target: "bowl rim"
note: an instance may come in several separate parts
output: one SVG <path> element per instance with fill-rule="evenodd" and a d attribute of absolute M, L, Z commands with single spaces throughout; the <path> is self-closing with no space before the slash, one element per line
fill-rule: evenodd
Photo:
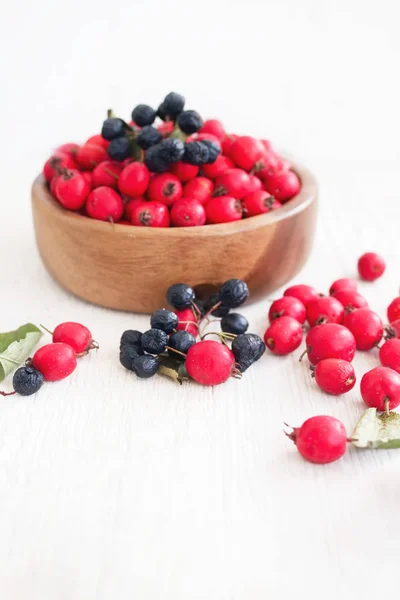
<path fill-rule="evenodd" d="M 110 224 L 109 222 L 97 220 L 68 210 L 63 207 L 53 198 L 42 174 L 38 175 L 32 184 L 32 196 L 39 194 L 42 202 L 46 204 L 48 210 L 67 221 L 75 227 L 86 228 L 104 233 L 108 231 L 118 232 L 121 236 L 151 238 L 165 236 L 177 238 L 184 237 L 191 237 L 221 235 L 228 235 L 238 232 L 246 232 L 287 219 L 304 210 L 316 199 L 318 186 L 317 179 L 309 169 L 297 163 L 291 162 L 291 168 L 300 178 L 302 185 L 300 192 L 293 198 L 274 211 L 232 222 L 191 227 L 167 227 L 163 228 L 131 226 L 118 223 Z"/>

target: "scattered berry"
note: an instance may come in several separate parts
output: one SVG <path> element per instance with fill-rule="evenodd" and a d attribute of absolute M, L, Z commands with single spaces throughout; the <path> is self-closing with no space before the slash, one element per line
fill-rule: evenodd
<path fill-rule="evenodd" d="M 93 339 L 90 330 L 85 326 L 79 323 L 73 322 L 65 322 L 60 324 L 54 329 L 52 337 L 53 342 L 56 343 L 61 342 L 70 345 L 75 351 L 77 355 L 85 353 L 94 348 L 98 348 L 98 344 Z"/>
<path fill-rule="evenodd" d="M 386 264 L 383 258 L 376 253 L 368 252 L 361 256 L 358 261 L 358 271 L 361 279 L 368 281 L 373 281 L 377 279 L 382 276 L 386 268 Z"/>
<path fill-rule="evenodd" d="M 289 200 L 299 193 L 301 186 L 298 176 L 293 171 L 287 170 L 289 171 L 283 171 L 268 179 L 265 184 L 267 191 L 273 195 L 278 200 L 283 203 Z"/>
<path fill-rule="evenodd" d="M 285 290 L 284 294 L 285 298 L 287 296 L 294 297 L 300 300 L 306 308 L 310 302 L 318 298 L 319 296 L 318 292 L 312 287 L 308 285 L 303 284 L 299 284 L 290 287 Z"/>
<path fill-rule="evenodd" d="M 161 309 L 156 311 L 152 314 L 150 323 L 153 329 L 158 329 L 163 331 L 167 334 L 171 334 L 175 330 L 178 328 L 179 320 L 177 315 L 173 312 L 166 309 Z"/>
<path fill-rule="evenodd" d="M 144 164 L 137 162 L 133 162 L 124 167 L 119 177 L 118 183 L 118 187 L 121 193 L 129 197 L 140 196 L 144 194 L 149 186 L 150 176 L 149 170 L 147 168 Z"/>
<path fill-rule="evenodd" d="M 141 345 L 143 350 L 148 353 L 158 355 L 165 351 L 168 341 L 168 335 L 163 330 L 156 328 L 152 328 L 142 334 L 141 341 Z"/>
<path fill-rule="evenodd" d="M 189 331 L 183 330 L 179 330 L 170 336 L 168 344 L 168 352 L 171 357 L 180 358 L 182 354 L 187 354 L 189 349 L 196 343 L 196 339 Z"/>
<path fill-rule="evenodd" d="M 378 345 L 383 337 L 384 329 L 382 321 L 378 315 L 368 308 L 361 308 L 351 312 L 346 316 L 345 325 L 353 334 L 356 341 L 357 349 L 367 351 Z"/>
<path fill-rule="evenodd" d="M 325 323 L 343 323 L 344 311 L 343 305 L 335 298 L 330 296 L 322 296 L 307 304 L 307 319 L 310 326 L 311 327 Z"/>
<path fill-rule="evenodd" d="M 319 361 L 313 373 L 317 384 L 323 392 L 333 395 L 341 395 L 351 390 L 354 386 L 356 382 L 356 378 L 354 369 L 351 363 L 337 358 L 329 358 Z"/>
<path fill-rule="evenodd" d="M 375 408 L 380 411 L 391 410 L 400 405 L 400 374 L 390 368 L 383 367 L 377 367 L 368 372 L 362 377 L 360 385 L 361 396 L 367 406 Z"/>
<path fill-rule="evenodd" d="M 142 128 L 136 137 L 136 142 L 142 149 L 146 150 L 152 146 L 159 143 L 162 140 L 162 136 L 159 130 L 154 127 L 150 125 Z"/>
<path fill-rule="evenodd" d="M 198 177 L 193 179 L 186 184 L 183 189 L 183 197 L 192 199 L 204 204 L 210 199 L 214 189 L 214 185 L 212 181 L 205 177 Z"/>
<path fill-rule="evenodd" d="M 156 227 L 169 227 L 170 223 L 170 217 L 168 209 L 164 203 L 156 202 L 143 202 L 137 204 L 132 210 L 132 216 L 131 221 L 134 226 Z"/>
<path fill-rule="evenodd" d="M 339 301 L 343 306 L 346 312 L 350 312 L 353 310 L 361 308 L 368 307 L 368 303 L 366 299 L 360 294 L 356 291 L 350 288 L 339 288 L 332 297 Z"/>
<path fill-rule="evenodd" d="M 231 333 L 237 335 L 243 334 L 247 331 L 249 324 L 247 319 L 242 315 L 238 313 L 230 313 L 221 319 L 221 328 L 223 332 Z"/>
<path fill-rule="evenodd" d="M 28 366 L 24 366 L 17 369 L 14 374 L 13 379 L 13 387 L 15 392 L 23 396 L 28 396 L 33 394 L 37 392 L 41 387 L 44 381 L 44 378 L 41 372 L 36 369 Z"/>
<path fill-rule="evenodd" d="M 339 459 L 346 452 L 347 436 L 346 431 L 343 424 L 337 419 L 333 417 L 324 415 L 312 417 L 305 421 L 300 428 L 294 428 L 292 433 L 287 436 L 295 443 L 300 454 L 308 461 L 319 464 L 324 464 L 332 462 Z"/>
<path fill-rule="evenodd" d="M 148 355 L 141 355 L 134 358 L 132 364 L 132 369 L 138 378 L 149 378 L 155 375 L 159 368 L 159 364 L 158 360 L 154 356 Z"/>
<path fill-rule="evenodd" d="M 379 351 L 379 357 L 380 361 L 383 366 L 388 367 L 400 373 L 400 338 L 393 338 L 386 341 L 382 346 Z"/>
<path fill-rule="evenodd" d="M 329 290 L 329 295 L 333 295 L 340 289 L 346 288 L 355 291 L 357 291 L 357 283 L 355 280 L 348 278 L 340 278 L 342 279 L 335 280 L 332 284 Z"/>
<path fill-rule="evenodd" d="M 257 334 L 245 333 L 237 336 L 232 343 L 232 352 L 239 367 L 241 372 L 243 373 L 255 362 L 261 358 L 265 351 L 265 345 L 262 339 Z"/>
<path fill-rule="evenodd" d="M 218 385 L 226 381 L 233 373 L 235 362 L 235 357 L 229 348 L 223 344 L 212 340 L 205 340 L 194 344 L 187 350 L 186 368 L 191 378 L 203 385 Z"/>
<path fill-rule="evenodd" d="M 182 185 L 177 177 L 169 173 L 164 173 L 162 174 L 158 174 L 152 177 L 149 184 L 147 192 L 147 197 L 152 201 L 162 202 L 168 206 L 170 206 L 182 197 Z"/>
<path fill-rule="evenodd" d="M 283 316 L 273 321 L 266 331 L 264 337 L 265 344 L 275 355 L 286 355 L 292 352 L 300 346 L 302 340 L 303 330 L 301 324 L 294 318 L 287 316 Z"/>
<path fill-rule="evenodd" d="M 174 203 L 171 210 L 171 221 L 174 226 L 179 227 L 186 227 L 201 226 L 206 223 L 206 212 L 202 204 L 198 201 L 187 198 L 182 198 Z"/>
<path fill-rule="evenodd" d="M 132 119 L 139 127 L 143 127 L 148 125 L 152 125 L 156 117 L 156 111 L 151 107 L 147 105 L 143 104 L 139 104 L 133 109 L 132 114 Z"/>
<path fill-rule="evenodd" d="M 354 357 L 356 349 L 356 342 L 352 333 L 347 328 L 342 325 L 334 323 L 328 323 L 313 327 L 308 333 L 306 337 L 307 354 L 311 364 L 315 365 L 322 360 L 328 358 L 339 358 L 351 362 Z"/>
<path fill-rule="evenodd" d="M 104 221 L 111 221 L 118 222 L 122 217 L 124 210 L 124 204 L 119 194 L 114 190 L 105 186 L 101 186 L 91 191 L 87 199 L 86 206 L 87 214 L 92 218 Z"/>
<path fill-rule="evenodd" d="M 207 222 L 213 224 L 230 222 L 240 220 L 242 217 L 243 210 L 241 202 L 233 197 L 227 196 L 218 196 L 210 199 L 207 203 L 205 208 L 206 210 Z"/>
<path fill-rule="evenodd" d="M 265 154 L 265 148 L 261 141 L 249 136 L 239 136 L 232 145 L 229 152 L 230 157 L 237 166 L 247 171 L 250 171 L 258 166 L 262 169 L 262 160 Z"/>
<path fill-rule="evenodd" d="M 267 192 L 263 190 L 257 190 L 245 196 L 242 202 L 244 211 L 244 214 L 248 217 L 256 216 L 260 214 L 267 213 L 274 209 L 278 208 L 282 205 L 276 199 Z"/>
<path fill-rule="evenodd" d="M 399 296 L 392 301 L 388 307 L 387 312 L 389 323 L 392 323 L 397 320 L 400 319 L 400 296 Z"/>
<path fill-rule="evenodd" d="M 77 363 L 76 354 L 73 348 L 67 344 L 59 342 L 47 344 L 36 351 L 32 359 L 32 366 L 41 373 L 46 381 L 57 381 L 67 377 L 69 375 L 75 370 Z"/>
<path fill-rule="evenodd" d="M 220 289 L 218 295 L 219 299 L 224 307 L 235 308 L 240 306 L 246 301 L 249 296 L 249 290 L 247 284 L 243 280 L 237 279 L 230 279 L 223 284 Z"/>
<path fill-rule="evenodd" d="M 276 319 L 285 316 L 291 317 L 298 321 L 301 325 L 305 322 L 306 316 L 306 309 L 303 303 L 294 296 L 285 296 L 277 300 L 276 300 L 271 304 L 269 312 L 269 319 L 270 323 Z"/>
<path fill-rule="evenodd" d="M 118 138 L 124 135 L 127 128 L 126 125 L 122 119 L 112 117 L 105 120 L 102 127 L 101 135 L 105 140 L 110 141 L 116 138 Z"/>
<path fill-rule="evenodd" d="M 193 289 L 189 286 L 185 284 L 181 283 L 177 283 L 170 286 L 167 291 L 166 296 L 166 300 L 169 305 L 178 310 L 182 310 L 191 307 L 195 299 L 195 294 Z"/>
<path fill-rule="evenodd" d="M 203 121 L 199 114 L 196 111 L 190 110 L 188 111 L 184 111 L 179 114 L 177 121 L 179 128 L 185 133 L 189 135 L 194 133 L 198 131 L 203 125 Z"/>

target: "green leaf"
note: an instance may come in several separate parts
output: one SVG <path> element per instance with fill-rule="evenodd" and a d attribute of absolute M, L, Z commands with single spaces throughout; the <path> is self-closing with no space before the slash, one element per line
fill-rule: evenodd
<path fill-rule="evenodd" d="M 165 357 L 160 362 L 160 366 L 158 372 L 160 374 L 169 377 L 181 385 L 183 381 L 188 379 L 187 373 L 183 363 L 175 359 L 169 357 Z"/>
<path fill-rule="evenodd" d="M 188 135 L 183 132 L 179 127 L 177 124 L 176 124 L 172 132 L 169 136 L 170 137 L 179 139 L 183 142 L 185 142 L 188 137 Z"/>
<path fill-rule="evenodd" d="M 0 381 L 2 381 L 17 367 L 23 364 L 39 341 L 43 334 L 39 328 L 32 324 L 28 323 L 18 328 L 17 330 L 0 334 Z"/>
<path fill-rule="evenodd" d="M 377 415 L 376 408 L 368 408 L 362 415 L 356 425 L 352 434 L 352 441 L 353 445 L 359 448 L 370 448 L 377 449 L 384 448 L 389 449 L 396 448 L 400 448 L 400 415 L 394 412 L 384 413 Z"/>

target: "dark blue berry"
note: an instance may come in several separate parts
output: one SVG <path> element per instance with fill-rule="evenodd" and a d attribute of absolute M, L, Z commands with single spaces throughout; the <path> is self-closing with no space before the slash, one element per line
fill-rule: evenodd
<path fill-rule="evenodd" d="M 207 299 L 205 306 L 207 313 L 211 310 L 213 306 L 220 302 L 219 295 L 218 293 L 215 293 Z M 221 318 L 225 316 L 230 312 L 230 308 L 225 306 L 220 305 L 218 308 L 214 309 L 211 313 L 214 317 Z"/>
<path fill-rule="evenodd" d="M 178 327 L 179 319 L 175 313 L 166 309 L 161 309 L 156 311 L 152 314 L 150 323 L 152 328 L 159 329 L 163 331 L 168 334 L 170 334 Z"/>
<path fill-rule="evenodd" d="M 247 331 L 249 324 L 246 318 L 242 315 L 238 313 L 230 313 L 221 319 L 221 327 L 222 331 L 238 335 L 245 333 Z"/>
<path fill-rule="evenodd" d="M 179 128 L 185 133 L 189 135 L 194 133 L 198 131 L 203 125 L 203 121 L 199 114 L 196 111 L 190 110 L 181 112 L 177 120 Z"/>
<path fill-rule="evenodd" d="M 204 164 L 208 163 L 209 157 L 209 153 L 208 149 L 206 145 L 199 141 L 193 141 L 185 144 L 185 149 L 182 161 L 196 166 L 200 166 Z"/>
<path fill-rule="evenodd" d="M 236 337 L 232 343 L 232 351 L 236 361 L 239 365 L 242 372 L 243 372 L 252 364 L 261 358 L 265 351 L 265 345 L 262 339 L 257 334 L 252 334 L 244 333 Z"/>
<path fill-rule="evenodd" d="M 107 118 L 103 123 L 101 134 L 104 139 L 110 141 L 116 138 L 122 137 L 124 134 L 126 129 L 126 125 L 122 119 L 116 118 Z"/>
<path fill-rule="evenodd" d="M 184 107 L 185 103 L 185 98 L 181 95 L 174 92 L 170 92 L 165 98 L 162 104 L 167 114 L 171 119 L 175 119 L 182 111 Z"/>
<path fill-rule="evenodd" d="M 133 361 L 132 369 L 139 378 L 150 378 L 156 374 L 160 366 L 158 360 L 154 356 L 148 355 L 144 355 L 136 357 Z"/>
<path fill-rule="evenodd" d="M 174 308 L 180 310 L 190 307 L 195 298 L 195 294 L 193 289 L 189 286 L 181 283 L 177 283 L 169 287 L 166 294 L 166 299 L 168 304 Z"/>
<path fill-rule="evenodd" d="M 172 164 L 181 160 L 184 154 L 185 147 L 183 142 L 176 138 L 167 138 L 162 141 L 159 145 L 160 149 L 160 154 L 163 160 L 167 162 L 168 164 Z"/>
<path fill-rule="evenodd" d="M 151 126 L 144 126 L 141 130 L 136 137 L 136 141 L 139 146 L 143 149 L 147 149 L 152 146 L 160 142 L 162 138 L 161 134 L 155 127 Z"/>
<path fill-rule="evenodd" d="M 28 367 L 24 366 L 17 369 L 14 374 L 13 379 L 13 385 L 15 392 L 23 396 L 28 396 L 33 394 L 37 392 L 41 387 L 44 381 L 43 375 L 37 370 L 32 367 Z"/>
<path fill-rule="evenodd" d="M 158 108 L 157 112 L 157 116 L 164 121 L 167 121 L 169 118 L 166 107 L 164 104 L 165 103 L 161 103 Z"/>
<path fill-rule="evenodd" d="M 125 137 L 120 137 L 112 140 L 108 146 L 107 150 L 108 154 L 113 160 L 120 161 L 124 160 L 130 156 L 130 144 L 129 140 Z"/>
<path fill-rule="evenodd" d="M 137 346 L 132 344 L 126 344 L 121 346 L 120 350 L 120 354 L 119 356 L 120 362 L 125 368 L 129 370 L 133 370 L 133 360 L 139 356 L 139 355 L 143 355 L 143 351 Z"/>
<path fill-rule="evenodd" d="M 220 154 L 221 152 L 221 148 L 219 144 L 215 141 L 211 140 L 201 140 L 201 143 L 207 147 L 208 149 L 208 155 L 209 153 L 208 159 L 205 164 L 210 164 L 214 163 Z"/>
<path fill-rule="evenodd" d="M 245 302 L 249 295 L 249 291 L 247 286 L 245 282 L 239 279 L 232 279 L 225 282 L 221 287 L 219 291 L 219 298 L 223 305 L 230 308 L 235 308 L 241 305 Z"/>
<path fill-rule="evenodd" d="M 144 351 L 150 354 L 161 354 L 165 349 L 168 342 L 168 335 L 162 330 L 153 328 L 143 333 L 141 340 L 142 347 Z"/>
<path fill-rule="evenodd" d="M 125 331 L 124 331 L 121 337 L 120 344 L 121 348 L 124 345 L 128 344 L 133 345 L 139 345 L 140 347 L 142 333 L 140 331 L 134 330 L 127 330 Z"/>
<path fill-rule="evenodd" d="M 147 167 L 151 172 L 156 173 L 161 173 L 165 172 L 169 169 L 170 163 L 168 162 L 161 156 L 160 149 L 161 144 L 157 144 L 150 147 L 145 153 L 144 161 Z"/>
<path fill-rule="evenodd" d="M 132 114 L 132 119 L 139 127 L 143 127 L 147 125 L 152 125 L 156 117 L 156 111 L 151 107 L 147 105 L 143 104 L 139 104 L 133 109 Z"/>
<path fill-rule="evenodd" d="M 178 354 L 179 353 L 187 354 L 190 347 L 196 343 L 196 340 L 194 336 L 188 332 L 184 330 L 179 330 L 171 335 L 168 342 L 168 354 L 172 357 L 178 358 L 182 355 Z M 178 352 L 174 352 L 175 349 Z"/>

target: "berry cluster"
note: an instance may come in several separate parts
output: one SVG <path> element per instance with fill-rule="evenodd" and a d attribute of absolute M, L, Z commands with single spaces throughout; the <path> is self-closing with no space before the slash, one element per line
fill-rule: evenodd
<path fill-rule="evenodd" d="M 10 393 L 0 392 L 3 397 L 17 393 L 26 397 L 37 392 L 45 381 L 57 381 L 65 378 L 73 372 L 77 365 L 77 358 L 84 356 L 91 350 L 99 347 L 88 328 L 81 324 L 73 322 L 65 322 L 58 325 L 51 334 L 53 342 L 43 346 L 36 351 L 32 358 L 28 358 L 25 365 L 16 370 L 13 377 L 13 385 L 14 391 Z"/>
<path fill-rule="evenodd" d="M 152 313 L 150 321 L 151 329 L 143 333 L 133 330 L 124 331 L 120 343 L 120 362 L 125 368 L 134 372 L 140 378 L 150 378 L 158 372 L 175 375 L 175 379 L 190 378 L 203 385 L 217 385 L 223 383 L 231 376 L 238 377 L 255 362 L 261 358 L 265 350 L 265 344 L 258 335 L 247 333 L 248 321 L 244 316 L 230 310 L 241 306 L 249 296 L 247 285 L 241 279 L 231 279 L 223 284 L 217 293 L 212 295 L 203 303 L 196 299 L 194 290 L 188 285 L 179 283 L 171 286 L 167 291 L 166 300 L 168 304 L 174 311 L 164 308 Z M 204 332 L 210 321 L 210 317 L 220 318 L 221 332 Z M 219 337 L 219 341 L 204 339 L 211 334 Z"/>
<path fill-rule="evenodd" d="M 280 157 L 267 140 L 227 133 L 219 120 L 211 119 L 204 122 L 198 113 L 192 110 L 184 110 L 186 100 L 180 95 L 171 91 L 156 110 L 142 103 L 132 110 L 132 120 L 128 123 L 109 112 L 99 134 L 92 136 L 82 146 L 72 143 L 61 145 L 44 164 L 43 174 L 54 198 L 65 208 L 99 220 L 117 222 L 127 225 L 154 227 L 189 227 L 230 222 L 266 213 L 276 209 L 300 192 L 301 182 L 289 163 Z"/>

